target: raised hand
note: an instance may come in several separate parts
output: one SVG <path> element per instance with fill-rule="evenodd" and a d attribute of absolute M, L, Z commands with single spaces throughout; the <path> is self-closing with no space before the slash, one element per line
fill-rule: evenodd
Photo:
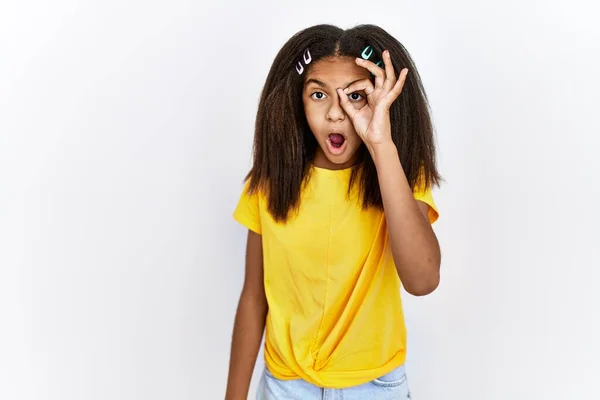
<path fill-rule="evenodd" d="M 371 152 L 374 146 L 392 143 L 389 109 L 392 104 L 400 95 L 408 73 L 408 69 L 404 67 L 397 80 L 388 50 L 383 52 L 384 70 L 371 61 L 356 58 L 356 63 L 370 71 L 375 77 L 375 85 L 368 78 L 358 81 L 344 89 L 337 89 L 342 107 L 351 120 L 357 133 Z M 364 91 L 367 97 L 367 104 L 360 109 L 356 109 L 347 96 L 358 91 Z"/>

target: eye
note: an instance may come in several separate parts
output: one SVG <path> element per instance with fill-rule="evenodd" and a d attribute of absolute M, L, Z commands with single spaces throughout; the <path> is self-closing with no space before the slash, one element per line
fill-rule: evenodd
<path fill-rule="evenodd" d="M 357 92 L 355 92 L 348 95 L 348 96 L 352 102 L 353 100 L 354 102 L 363 100 L 363 96 L 359 93 Z"/>
<path fill-rule="evenodd" d="M 313 92 L 315 93 L 311 94 L 311 98 L 315 100 L 321 100 L 325 98 L 327 96 L 322 92 Z"/>

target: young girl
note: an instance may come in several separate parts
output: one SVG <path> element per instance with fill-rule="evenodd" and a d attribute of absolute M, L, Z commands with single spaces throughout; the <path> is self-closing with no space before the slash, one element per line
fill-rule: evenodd
<path fill-rule="evenodd" d="M 418 74 L 406 49 L 383 29 L 368 24 L 347 30 L 328 25 L 317 25 L 297 33 L 283 47 L 273 62 L 262 93 L 256 121 L 253 164 L 233 217 L 248 229 L 245 280 L 234 325 L 226 400 L 245 399 L 265 327 L 265 368 L 259 385 L 257 399 L 395 399 L 410 398 L 405 372 L 406 334 L 399 285 L 415 296 L 430 294 L 439 284 L 440 248 L 431 225 L 439 216 L 430 191 L 441 180 L 436 168 L 433 132 L 426 95 Z"/>

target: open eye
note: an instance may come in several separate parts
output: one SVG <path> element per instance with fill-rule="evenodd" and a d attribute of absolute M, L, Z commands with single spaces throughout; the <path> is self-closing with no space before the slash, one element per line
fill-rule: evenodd
<path fill-rule="evenodd" d="M 354 92 L 348 95 L 351 101 L 355 102 L 363 100 L 363 96 L 358 92 Z"/>
<path fill-rule="evenodd" d="M 321 100 L 325 98 L 327 96 L 322 92 L 313 92 L 315 93 L 311 94 L 311 98 L 315 100 Z"/>

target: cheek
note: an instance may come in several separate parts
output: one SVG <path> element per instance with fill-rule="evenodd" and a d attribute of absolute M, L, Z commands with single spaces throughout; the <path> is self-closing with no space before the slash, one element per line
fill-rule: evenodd
<path fill-rule="evenodd" d="M 311 126 L 312 128 L 312 125 L 317 123 L 322 119 L 323 115 L 322 107 L 319 107 L 313 103 L 314 104 L 310 104 L 305 102 L 304 106 L 304 110 L 305 114 L 307 120 Z"/>
<path fill-rule="evenodd" d="M 356 101 L 351 103 L 355 109 L 360 109 L 364 107 L 367 103 L 367 101 L 366 100 L 362 100 L 360 101 Z"/>

